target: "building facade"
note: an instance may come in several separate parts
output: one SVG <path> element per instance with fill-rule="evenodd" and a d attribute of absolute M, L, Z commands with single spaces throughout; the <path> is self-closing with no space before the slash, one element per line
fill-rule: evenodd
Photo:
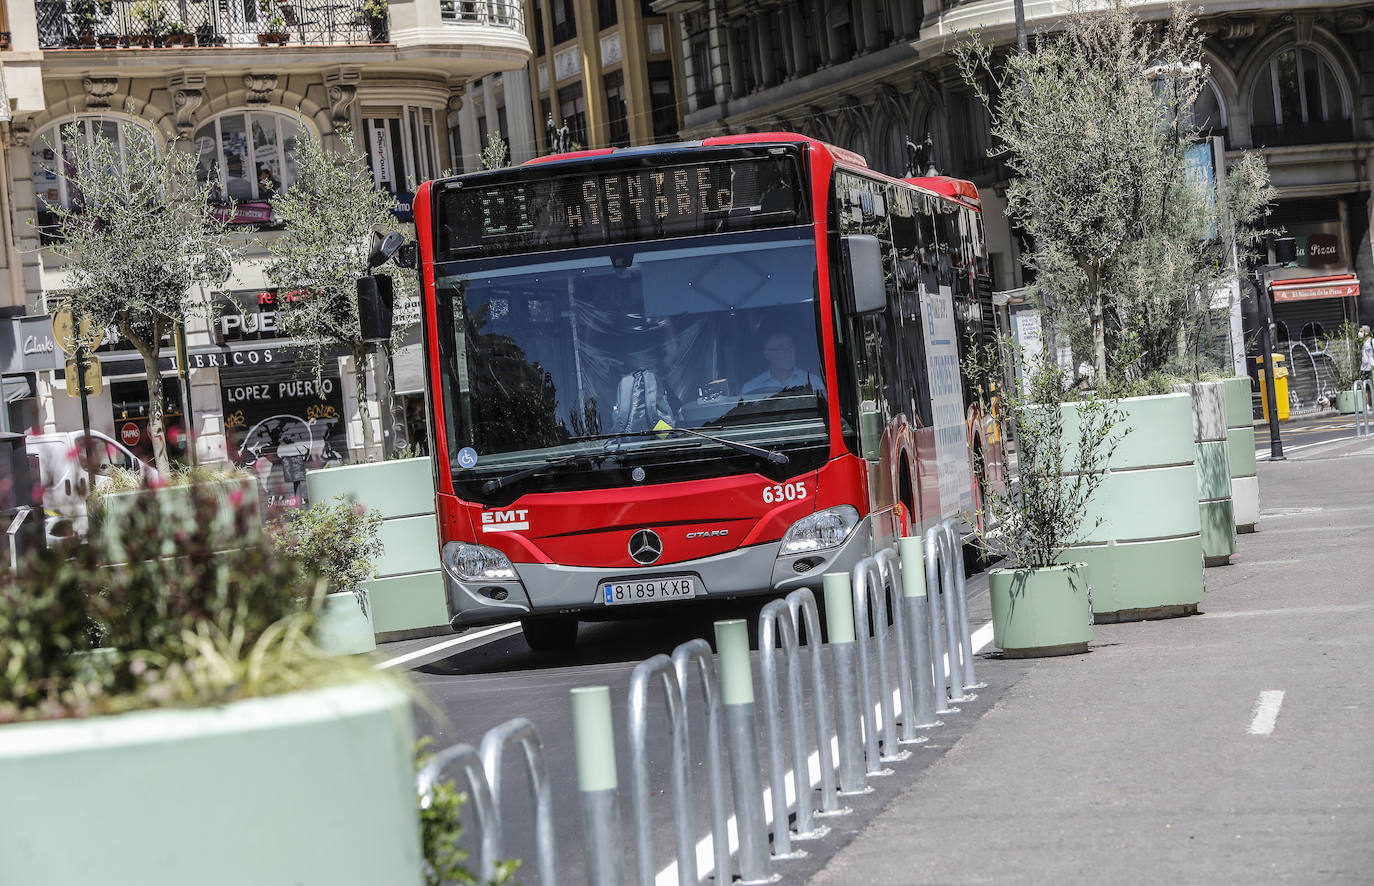
<path fill-rule="evenodd" d="M 196 154 L 202 181 L 210 185 L 247 251 L 223 291 L 192 294 L 206 306 L 206 317 L 189 328 L 190 403 L 173 377 L 172 342 L 164 342 L 163 359 L 170 425 L 187 424 L 202 459 L 229 458 L 275 476 L 277 486 L 293 487 L 299 466 L 357 459 L 362 438 L 349 360 L 329 359 L 321 379 L 306 370 L 294 343 L 275 333 L 274 292 L 263 275 L 263 239 L 277 236 L 271 198 L 295 181 L 295 143 L 307 129 L 335 148 L 341 127 L 349 127 L 369 155 L 375 184 L 399 198 L 398 227 L 404 224 L 415 184 L 455 166 L 447 131 L 468 83 L 501 70 L 523 70 L 530 54 L 523 5 L 517 0 L 394 0 L 388 5 L 363 0 L 241 3 L 153 0 L 132 4 L 102 0 L 0 0 L 0 17 L 9 38 L 0 51 L 9 120 L 1 120 L 0 304 L 10 328 L 0 341 L 15 341 L 4 361 L 10 427 L 48 432 L 80 429 L 79 403 L 66 395 L 61 353 L 47 335 L 45 316 L 65 285 L 62 261 L 45 248 L 39 233 L 55 207 L 76 199 L 64 174 L 64 140 L 102 134 L 118 143 L 135 127 L 151 132 L 162 146 Z M 143 362 L 120 341 L 107 341 L 98 350 L 105 390 L 90 400 L 91 425 L 141 453 L 146 431 L 147 398 Z"/>
<path fill-rule="evenodd" d="M 948 52 L 961 33 L 981 27 L 983 37 L 1008 46 L 1014 43 L 1014 6 L 1006 0 L 943 3 L 937 0 L 814 0 L 792 3 L 733 0 L 656 0 L 654 11 L 671 14 L 683 64 L 684 138 L 727 132 L 791 130 L 818 137 L 862 154 L 875 169 L 898 176 L 907 170 L 907 140 L 919 144 L 929 135 L 938 171 L 974 180 L 984 198 L 995 288 L 1007 290 L 1022 286 L 1018 241 L 1005 219 L 999 190 L 1006 173 L 986 155 L 990 140 L 986 113 L 962 82 Z M 1205 132 L 1223 138 L 1226 157 L 1248 150 L 1263 152 L 1279 195 L 1272 222 L 1300 240 L 1300 267 L 1279 272 L 1275 315 L 1291 364 L 1302 362 L 1344 318 L 1374 318 L 1374 259 L 1371 231 L 1374 130 L 1374 5 L 1294 2 L 1202 3 L 1199 9 L 1209 81 L 1192 113 Z M 1050 29 L 1069 10 L 1069 3 L 1026 0 L 1029 32 Z M 1149 20 L 1169 15 L 1165 2 L 1132 3 L 1132 11 Z M 1245 300 L 1247 328 L 1255 328 L 1254 299 Z"/>

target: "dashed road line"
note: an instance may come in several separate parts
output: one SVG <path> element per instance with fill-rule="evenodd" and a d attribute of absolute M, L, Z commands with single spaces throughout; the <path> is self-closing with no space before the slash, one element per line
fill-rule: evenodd
<path fill-rule="evenodd" d="M 1274 730 L 1285 693 L 1281 690 L 1268 690 L 1260 692 L 1254 711 L 1253 717 L 1248 730 L 1249 734 L 1256 735 L 1270 735 Z"/>

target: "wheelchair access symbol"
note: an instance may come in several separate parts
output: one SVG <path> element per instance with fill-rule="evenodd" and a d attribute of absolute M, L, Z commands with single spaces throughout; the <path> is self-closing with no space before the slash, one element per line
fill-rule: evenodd
<path fill-rule="evenodd" d="M 478 461 L 478 455 L 475 449 L 468 447 L 464 447 L 458 454 L 458 463 L 461 468 L 468 469 L 475 467 Z"/>

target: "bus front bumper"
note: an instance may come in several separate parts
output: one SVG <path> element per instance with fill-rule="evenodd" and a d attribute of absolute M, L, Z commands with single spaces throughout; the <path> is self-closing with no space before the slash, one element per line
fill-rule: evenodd
<path fill-rule="evenodd" d="M 603 602 L 601 586 L 610 582 L 638 581 L 671 576 L 691 576 L 697 579 L 696 601 L 721 600 L 747 596 L 780 595 L 805 586 L 819 593 L 824 573 L 848 571 L 872 550 L 870 521 L 866 518 L 857 525 L 843 544 L 831 549 L 779 557 L 780 541 L 756 545 L 709 557 L 635 569 L 565 566 L 553 564 L 514 563 L 519 581 L 491 582 L 462 581 L 444 572 L 451 627 L 456 629 L 539 616 L 570 615 L 590 620 L 615 617 L 631 618 L 652 612 L 657 604 L 652 602 L 610 607 Z M 761 576 L 769 576 L 768 585 L 760 584 Z"/>

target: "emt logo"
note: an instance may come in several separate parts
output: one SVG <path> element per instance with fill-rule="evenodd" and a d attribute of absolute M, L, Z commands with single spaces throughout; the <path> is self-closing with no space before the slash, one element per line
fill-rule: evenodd
<path fill-rule="evenodd" d="M 527 519 L 528 509 L 513 509 L 509 510 L 485 511 L 480 516 L 483 532 L 498 532 L 522 530 L 529 530 L 529 524 Z"/>

